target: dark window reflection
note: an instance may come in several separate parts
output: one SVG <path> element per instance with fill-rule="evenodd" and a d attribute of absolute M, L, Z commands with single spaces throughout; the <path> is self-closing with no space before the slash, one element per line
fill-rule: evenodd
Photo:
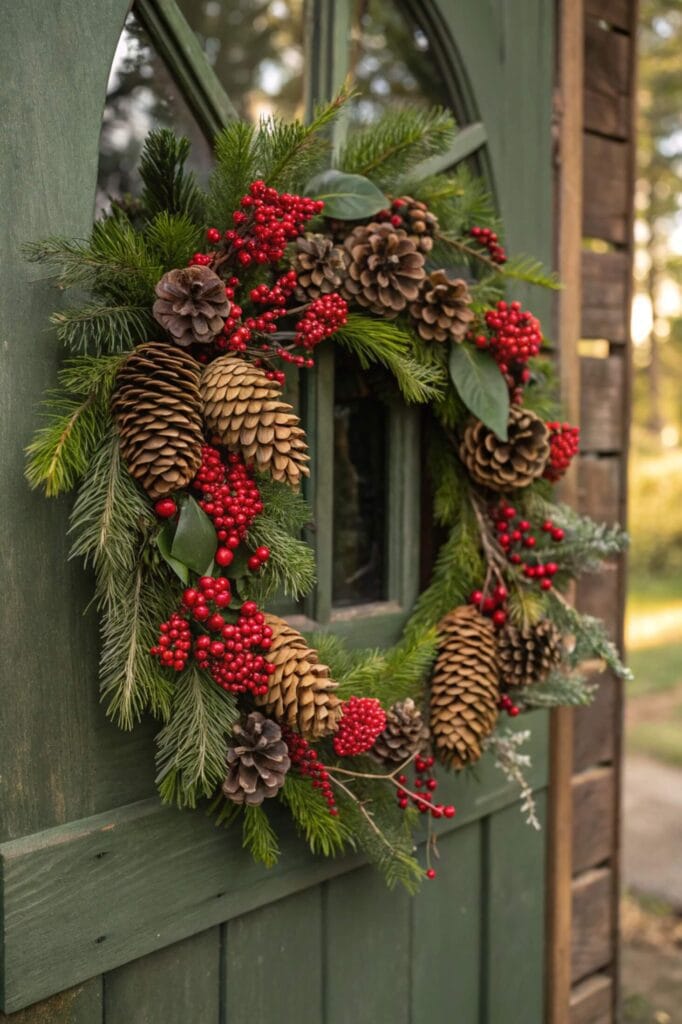
<path fill-rule="evenodd" d="M 149 37 L 134 15 L 130 13 L 127 18 L 110 71 L 100 139 L 100 156 L 96 203 L 96 215 L 108 209 L 110 198 L 121 199 L 139 194 L 140 184 L 137 166 L 145 138 L 153 128 L 170 127 L 178 134 L 187 136 L 193 145 L 188 165 L 196 171 L 202 180 L 207 179 L 212 159 L 211 149 L 165 64 L 155 51 Z"/>
<path fill-rule="evenodd" d="M 359 371 L 352 363 L 337 352 L 335 377 L 334 429 L 333 583 L 332 594 L 334 606 L 364 603 L 386 599 L 386 550 L 388 526 L 387 516 L 388 412 L 386 405 L 378 399 L 367 375 Z"/>
<path fill-rule="evenodd" d="M 304 110 L 303 95 L 303 0 L 183 0 L 179 0 L 179 5 L 186 19 L 195 32 L 208 60 L 240 116 L 247 120 L 257 120 L 261 117 L 276 114 L 286 119 L 301 118 Z"/>

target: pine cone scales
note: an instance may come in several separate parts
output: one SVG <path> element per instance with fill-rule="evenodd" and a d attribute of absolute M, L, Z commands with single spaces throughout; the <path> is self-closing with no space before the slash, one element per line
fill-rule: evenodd
<path fill-rule="evenodd" d="M 386 726 L 375 742 L 371 753 L 382 762 L 388 764 L 400 764 L 416 754 L 426 751 L 429 745 L 429 731 L 420 711 L 411 697 L 394 704 L 386 713 Z"/>
<path fill-rule="evenodd" d="M 472 299 L 466 282 L 461 279 L 449 279 L 443 269 L 432 272 L 420 287 L 418 299 L 410 305 L 410 313 L 415 326 L 421 338 L 425 340 L 443 342 L 447 340 L 458 342 L 463 339 L 474 316 L 470 308 Z"/>
<path fill-rule="evenodd" d="M 187 347 L 194 343 L 205 344 L 210 343 L 222 329 L 232 304 L 226 299 L 224 283 L 218 275 L 205 266 L 191 266 L 169 271 L 160 280 L 154 289 L 157 299 L 153 306 L 153 316 L 170 334 L 174 342 L 181 347 Z"/>
<path fill-rule="evenodd" d="M 342 294 L 347 300 L 358 304 L 385 318 L 393 319 L 418 297 L 420 283 L 424 280 L 424 257 L 403 229 L 396 229 L 389 223 L 374 222 L 356 227 L 346 239 L 344 245 L 348 261 L 347 273 L 343 283 Z"/>
<path fill-rule="evenodd" d="M 200 366 L 189 354 L 169 344 L 153 342 L 137 347 L 124 362 L 117 376 L 116 387 L 112 400 L 112 410 L 119 432 L 121 453 L 129 471 L 153 500 L 187 486 L 196 474 L 200 464 L 203 439 L 199 390 Z"/>
<path fill-rule="evenodd" d="M 273 615 L 266 615 L 266 622 L 273 629 L 272 643 L 266 659 L 275 666 L 275 671 L 270 677 L 268 694 L 254 697 L 256 704 L 282 724 L 286 725 L 307 739 L 316 739 L 332 733 L 336 730 L 342 711 L 341 702 L 335 693 L 337 684 L 331 680 L 328 667 L 320 663 L 316 652 L 308 647 L 303 637 L 283 620 Z"/>
<path fill-rule="evenodd" d="M 480 421 L 474 421 L 466 428 L 460 448 L 460 456 L 470 475 L 478 483 L 494 490 L 503 491 L 527 487 L 533 480 L 542 475 L 550 454 L 549 432 L 544 422 L 532 412 L 519 406 L 512 406 L 510 410 L 507 441 L 502 441 Z"/>
<path fill-rule="evenodd" d="M 392 207 L 403 220 L 403 225 L 408 235 L 420 252 L 427 254 L 432 250 L 434 237 L 439 227 L 438 218 L 430 211 L 425 203 L 410 196 L 403 196 L 393 202 Z"/>
<path fill-rule="evenodd" d="M 313 300 L 319 297 L 336 291 L 341 287 L 346 264 L 345 251 L 333 243 L 332 239 L 318 234 L 310 234 L 298 238 L 295 243 L 293 263 L 293 268 L 297 274 L 298 281 L 297 294 L 299 298 Z"/>
<path fill-rule="evenodd" d="M 240 450 L 247 462 L 254 461 L 257 471 L 270 473 L 272 478 L 298 488 L 302 475 L 309 474 L 306 438 L 298 417 L 289 404 L 281 399 L 277 386 L 267 379 L 263 371 L 232 354 L 227 354 L 209 363 L 202 376 L 200 386 L 204 419 L 209 431 L 218 436 L 220 443 L 233 450 Z"/>
<path fill-rule="evenodd" d="M 449 767 L 462 768 L 477 761 L 482 753 L 482 740 L 493 731 L 498 715 L 499 686 L 495 632 L 491 621 L 483 616 L 470 604 L 455 609 L 446 616 L 439 625 L 441 644 L 431 683 L 431 735 L 440 760 Z"/>
<path fill-rule="evenodd" d="M 243 724 L 238 724 L 234 727 L 233 736 L 227 750 L 227 772 L 221 791 L 229 799 L 238 804 L 259 805 L 267 798 L 275 796 L 284 783 L 290 764 L 287 745 L 282 738 L 280 726 L 258 712 L 251 712 Z"/>
<path fill-rule="evenodd" d="M 508 624 L 498 636 L 498 655 L 501 682 L 507 686 L 527 686 L 544 681 L 552 670 L 562 659 L 562 638 L 560 632 L 551 620 L 543 619 L 533 625 L 520 629 Z"/>

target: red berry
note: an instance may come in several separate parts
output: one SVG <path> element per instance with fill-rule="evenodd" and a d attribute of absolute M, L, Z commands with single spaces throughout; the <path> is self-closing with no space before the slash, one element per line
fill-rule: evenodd
<path fill-rule="evenodd" d="M 436 878 L 436 872 L 433 868 L 429 868 L 426 872 L 426 877 L 430 880 L 432 880 Z"/>
<path fill-rule="evenodd" d="M 154 506 L 154 510 L 159 517 L 165 519 L 174 516 L 178 511 L 177 506 L 174 500 L 170 498 L 164 498 L 157 501 Z"/>

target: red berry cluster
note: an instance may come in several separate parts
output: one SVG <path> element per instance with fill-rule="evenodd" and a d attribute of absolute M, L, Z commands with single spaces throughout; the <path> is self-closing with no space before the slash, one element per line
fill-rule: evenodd
<path fill-rule="evenodd" d="M 184 670 L 192 647 L 192 640 L 190 627 L 186 618 L 178 612 L 174 612 L 167 621 L 161 624 L 159 628 L 160 635 L 158 640 L 158 644 L 150 649 L 150 653 L 158 659 L 162 665 L 172 668 L 178 672 Z"/>
<path fill-rule="evenodd" d="M 262 180 L 255 180 L 249 187 L 248 193 L 240 201 L 240 209 L 233 213 L 234 228 L 224 232 L 224 240 L 242 266 L 247 267 L 255 263 L 260 265 L 277 262 L 283 257 L 287 243 L 301 234 L 308 220 L 322 211 L 324 204 L 320 201 L 285 193 L 279 193 L 273 188 L 269 188 Z"/>
<path fill-rule="evenodd" d="M 307 349 L 311 349 L 328 337 L 332 335 L 347 322 L 348 308 L 347 302 L 337 292 L 321 296 L 311 302 L 296 326 L 295 344 Z"/>
<path fill-rule="evenodd" d="M 471 228 L 469 233 L 472 238 L 487 250 L 490 258 L 495 263 L 501 265 L 507 262 L 507 257 L 505 249 L 499 242 L 497 233 L 486 227 L 475 226 Z"/>
<path fill-rule="evenodd" d="M 204 633 L 195 640 L 194 655 L 197 663 L 208 671 L 216 683 L 224 689 L 234 693 L 250 692 L 256 695 L 262 695 L 268 692 L 268 680 L 276 668 L 266 660 L 265 652 L 271 647 L 272 629 L 265 624 L 265 617 L 254 602 L 248 601 L 242 604 L 237 622 L 226 622 L 221 614 L 213 613 L 205 623 L 211 631 L 219 634 L 220 640 Z"/>
<path fill-rule="evenodd" d="M 379 701 L 373 698 L 362 698 L 354 696 L 344 703 L 341 721 L 333 740 L 333 747 L 338 756 L 351 756 L 361 754 L 369 750 L 386 726 L 386 715 Z"/>
<path fill-rule="evenodd" d="M 522 311 L 520 302 L 515 301 L 509 304 L 501 299 L 494 309 L 485 313 L 485 322 L 489 331 L 489 335 L 481 334 L 474 337 L 476 346 L 490 351 L 503 374 L 507 376 L 512 384 L 526 383 L 531 375 L 525 367 L 531 357 L 538 355 L 542 342 L 541 324 L 531 313 Z"/>
<path fill-rule="evenodd" d="M 224 609 L 230 605 L 232 598 L 230 582 L 226 577 L 214 577 L 204 576 L 199 579 L 196 587 L 187 588 L 183 593 L 182 603 L 188 614 L 197 622 L 203 624 L 212 631 L 218 631 L 224 626 L 225 620 L 218 609 Z"/>
<path fill-rule="evenodd" d="M 475 590 L 470 594 L 469 603 L 473 605 L 485 616 L 491 618 L 496 627 L 502 628 L 507 620 L 506 603 L 508 595 L 507 588 L 502 585 L 498 585 L 494 590 L 491 595 L 485 596 L 482 590 Z"/>
<path fill-rule="evenodd" d="M 398 806 L 404 811 L 411 801 L 422 814 L 430 813 L 433 818 L 452 818 L 456 812 L 454 806 L 435 803 L 433 795 L 438 786 L 438 782 L 433 775 L 434 757 L 430 756 L 426 758 L 417 757 L 414 762 L 415 774 L 414 791 L 407 790 L 408 778 L 405 774 L 398 775 L 397 780 L 398 787 L 397 794 Z"/>
<path fill-rule="evenodd" d="M 188 265 L 193 266 L 193 265 L 208 266 L 212 263 L 214 258 L 213 254 L 209 254 L 197 252 L 192 255 L 188 262 Z"/>
<path fill-rule="evenodd" d="M 570 465 L 572 460 L 579 450 L 580 428 L 567 423 L 547 422 L 547 426 L 550 432 L 550 458 L 543 474 L 546 479 L 555 482 L 562 478 Z"/>
<path fill-rule="evenodd" d="M 518 716 L 520 712 L 520 708 L 514 704 L 508 694 L 502 694 L 497 705 L 499 709 L 505 711 L 510 717 L 514 717 Z"/>
<path fill-rule="evenodd" d="M 317 751 L 302 737 L 287 727 L 282 727 L 282 735 L 287 745 L 292 765 L 304 777 L 311 778 L 313 788 L 319 789 L 328 806 L 330 815 L 337 816 L 338 812 L 333 792 L 329 774 L 324 765 L 319 761 Z"/>
<path fill-rule="evenodd" d="M 538 543 L 538 535 L 533 530 L 530 522 L 519 517 L 515 507 L 503 503 L 492 511 L 498 542 L 505 552 L 511 565 L 523 566 L 523 574 L 527 579 L 538 579 L 541 589 L 548 590 L 552 588 L 552 578 L 560 567 L 553 561 L 535 564 L 526 560 Z M 553 542 L 560 543 L 564 538 L 564 532 L 560 527 L 556 527 L 552 521 L 548 520 L 542 524 L 542 532 L 549 534 Z"/>
<path fill-rule="evenodd" d="M 245 538 L 255 517 L 263 511 L 263 504 L 251 470 L 247 467 L 238 453 L 228 453 L 225 460 L 218 449 L 206 444 L 202 449 L 202 463 L 191 486 L 201 494 L 199 504 L 212 521 L 216 529 L 219 545 L 215 554 L 215 562 L 222 567 L 227 567 L 232 563 L 235 550 Z M 270 553 L 266 547 L 261 547 L 249 560 L 249 568 L 255 571 L 268 559 Z"/>
<path fill-rule="evenodd" d="M 221 337 L 216 342 L 218 349 L 239 352 L 246 351 L 249 343 L 253 341 L 254 335 L 274 334 L 277 330 L 277 320 L 286 313 L 286 304 L 297 284 L 297 278 L 294 271 L 289 271 L 278 279 L 272 288 L 263 283 L 250 291 L 250 299 L 257 305 L 271 308 L 265 308 L 255 316 L 248 317 L 242 322 L 241 318 L 243 311 L 240 305 L 233 304 L 224 325 Z M 269 351 L 270 346 L 264 342 L 260 347 L 265 351 Z M 238 283 L 238 279 L 234 278 L 230 280 Z M 232 298 L 228 293 L 226 288 L 227 297 Z"/>
<path fill-rule="evenodd" d="M 381 222 L 390 222 L 394 228 L 408 228 L 402 215 L 402 210 L 407 204 L 406 200 L 400 197 L 393 200 L 390 207 L 379 211 L 375 216 L 375 220 Z"/>

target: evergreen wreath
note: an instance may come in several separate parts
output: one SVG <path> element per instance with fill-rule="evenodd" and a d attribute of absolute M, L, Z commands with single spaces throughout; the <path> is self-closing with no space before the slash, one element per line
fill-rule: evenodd
<path fill-rule="evenodd" d="M 141 160 L 141 200 L 118 201 L 85 241 L 51 238 L 29 247 L 28 257 L 49 267 L 59 288 L 89 293 L 90 299 L 52 314 L 58 340 L 70 354 L 45 402 L 46 421 L 28 449 L 28 481 L 51 497 L 78 488 L 72 515 L 73 551 L 94 569 L 101 628 L 100 690 L 111 719 L 128 730 L 147 712 L 158 720 L 157 781 L 162 801 L 192 808 L 206 800 L 219 824 L 241 819 L 244 845 L 268 867 L 278 859 L 278 841 L 267 809 L 283 802 L 313 852 L 327 856 L 358 847 L 383 870 L 390 885 L 400 881 L 411 891 L 435 869 L 414 859 L 416 824 L 454 815 L 454 808 L 437 802 L 435 764 L 463 771 L 490 748 L 499 766 L 522 787 L 522 811 L 537 825 L 531 793 L 524 780 L 520 739 L 499 728 L 500 714 L 590 701 L 580 665 L 597 656 L 619 674 L 625 672 L 599 621 L 573 610 L 563 595 L 571 580 L 622 549 L 625 536 L 554 502 L 552 491 L 578 449 L 578 429 L 559 420 L 551 361 L 542 355 L 538 319 L 504 296 L 513 280 L 554 288 L 557 280 L 531 258 L 508 259 L 490 198 L 468 169 L 425 177 L 418 172 L 425 158 L 447 151 L 456 130 L 449 112 L 401 109 L 349 137 L 330 168 L 329 127 L 347 97 L 343 95 L 316 113 L 311 123 L 232 123 L 216 138 L 215 169 L 206 192 L 185 169 L 190 144 L 164 129 L 150 133 Z M 315 585 L 314 555 L 300 535 L 311 519 L 299 485 L 308 473 L 305 431 L 281 392 L 284 364 L 310 370 L 319 344 L 340 346 L 410 402 L 425 406 L 435 525 L 446 534 L 432 572 L 397 646 L 390 650 L 352 650 L 331 633 L 308 639 L 264 608 L 276 592 L 298 599 Z"/>

